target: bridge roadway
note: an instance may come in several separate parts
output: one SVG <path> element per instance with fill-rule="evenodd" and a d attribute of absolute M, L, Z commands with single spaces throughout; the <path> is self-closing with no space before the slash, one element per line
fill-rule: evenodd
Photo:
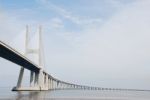
<path fill-rule="evenodd" d="M 86 90 L 84 89 L 93 90 L 111 90 L 132 91 L 144 91 L 146 90 L 130 89 L 125 89 L 109 88 L 94 87 L 88 86 L 75 84 L 67 82 L 65 82 L 55 78 L 47 73 L 47 72 L 42 70 L 42 72 L 44 76 L 43 84 L 42 86 L 44 87 L 40 87 L 40 90 L 37 86 L 35 87 L 35 84 L 34 86 L 35 88 L 32 87 L 33 88 L 23 88 L 19 87 L 15 90 L 20 91 L 27 91 L 42 90 L 59 89 L 82 89 Z M 21 66 L 35 73 L 40 73 L 41 68 L 38 65 L 34 63 L 26 57 L 8 45 L 1 41 L 0 42 L 0 57 L 1 57 L 12 62 Z"/>

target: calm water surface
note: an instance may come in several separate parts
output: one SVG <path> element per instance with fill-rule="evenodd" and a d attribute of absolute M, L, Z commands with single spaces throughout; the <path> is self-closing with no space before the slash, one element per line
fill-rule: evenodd
<path fill-rule="evenodd" d="M 13 92 L 12 93 L 11 88 L 0 88 L 0 100 L 150 100 L 150 92 L 148 91 L 126 91 L 104 90 L 55 90 L 51 91 L 33 92 Z"/>

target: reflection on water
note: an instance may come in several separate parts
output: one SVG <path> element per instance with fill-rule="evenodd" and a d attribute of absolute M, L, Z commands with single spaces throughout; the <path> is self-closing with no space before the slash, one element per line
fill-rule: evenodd
<path fill-rule="evenodd" d="M 116 91 L 110 90 L 112 91 L 106 90 L 108 91 L 100 90 L 82 90 L 61 90 L 45 91 L 37 92 L 39 91 L 34 92 L 36 91 L 29 92 L 27 91 L 15 92 L 9 91 L 12 89 L 8 88 L 0 88 L 0 100 L 150 100 L 150 92 L 146 91 Z"/>

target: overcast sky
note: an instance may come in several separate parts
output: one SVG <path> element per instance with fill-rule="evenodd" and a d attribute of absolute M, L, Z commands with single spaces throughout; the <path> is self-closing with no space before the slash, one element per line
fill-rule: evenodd
<path fill-rule="evenodd" d="M 4 41 L 22 53 L 24 53 L 24 46 L 25 26 L 28 24 L 30 27 L 31 47 L 35 42 L 37 37 L 36 33 L 38 25 L 42 25 L 43 29 L 43 40 L 45 56 L 45 69 L 51 74 L 57 78 L 67 81 L 72 82 L 79 84 L 83 84 L 97 86 L 102 87 L 127 88 L 150 89 L 150 29 L 150 0 L 0 0 L 0 40 Z M 0 86 L 10 86 L 15 85 L 19 72 L 20 67 L 7 61 L 0 59 L 0 68 L 5 71 L 0 71 Z M 28 70 L 26 76 L 30 75 Z"/>

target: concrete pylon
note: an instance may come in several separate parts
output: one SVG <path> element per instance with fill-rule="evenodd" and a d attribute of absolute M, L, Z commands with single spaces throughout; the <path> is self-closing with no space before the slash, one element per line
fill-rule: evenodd
<path fill-rule="evenodd" d="M 21 88 L 23 77 L 24 72 L 24 68 L 22 67 L 21 66 L 19 75 L 18 79 L 17 86 L 13 88 L 13 90 L 17 90 L 17 89 Z M 23 55 L 27 56 L 28 42 L 28 36 L 29 30 L 27 25 L 26 27 L 26 31 L 25 38 L 26 36 L 25 41 L 25 54 Z"/>
<path fill-rule="evenodd" d="M 29 28 L 30 27 L 26 26 L 26 30 L 25 41 L 25 56 L 27 56 L 29 54 L 37 54 L 38 56 L 38 66 L 42 69 L 38 72 L 40 73 L 35 73 L 31 71 L 30 74 L 30 86 L 26 88 L 22 87 L 21 83 L 22 85 L 22 83 L 24 71 L 24 69 L 25 68 L 21 67 L 19 76 L 17 84 L 17 86 L 13 88 L 14 91 L 18 91 L 23 90 L 21 91 L 26 90 L 47 90 L 48 88 L 49 87 L 45 87 L 44 84 L 44 76 L 43 71 L 44 65 L 42 61 L 42 46 L 43 48 L 42 43 L 42 38 L 41 36 L 42 32 L 42 28 L 43 27 L 39 26 L 38 33 L 38 49 L 33 49 L 29 48 L 29 40 L 30 42 L 29 37 Z"/>

